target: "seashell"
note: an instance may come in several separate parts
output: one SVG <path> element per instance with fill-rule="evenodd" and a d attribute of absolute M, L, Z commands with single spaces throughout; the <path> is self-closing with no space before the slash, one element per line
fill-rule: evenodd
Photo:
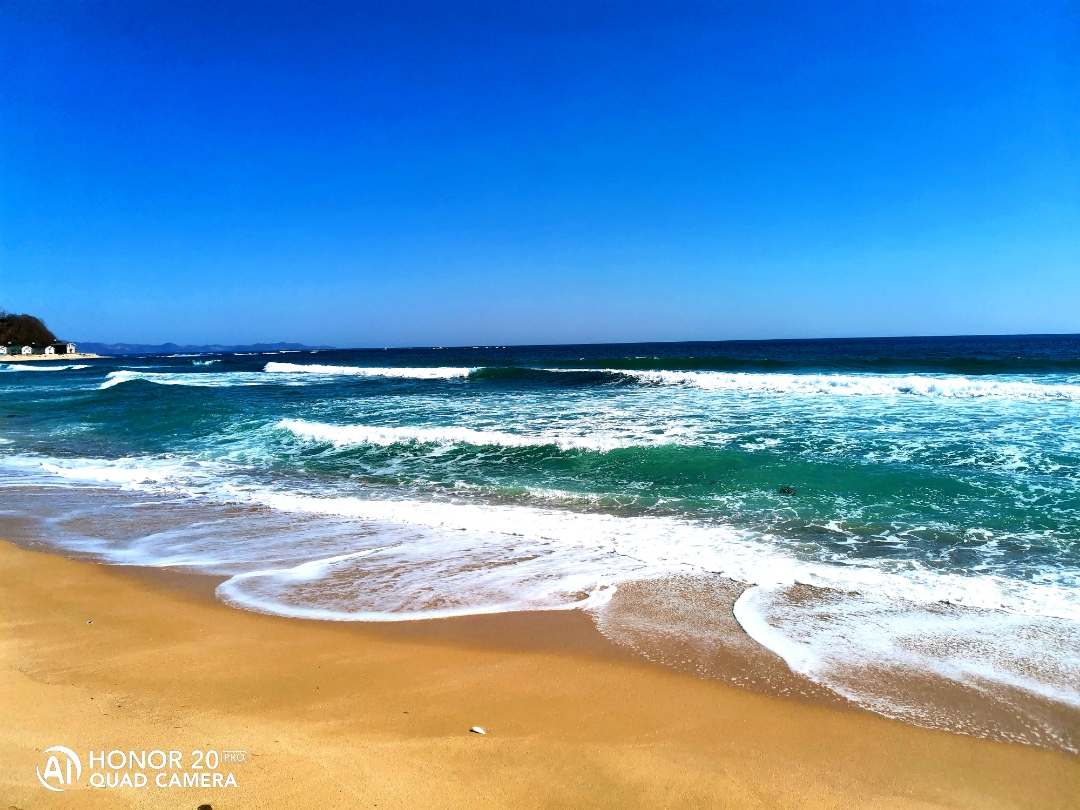
<path fill-rule="evenodd" d="M 474 726 L 469 729 L 470 732 L 482 735 L 486 734 L 485 730 L 481 727 L 477 726 Z"/>

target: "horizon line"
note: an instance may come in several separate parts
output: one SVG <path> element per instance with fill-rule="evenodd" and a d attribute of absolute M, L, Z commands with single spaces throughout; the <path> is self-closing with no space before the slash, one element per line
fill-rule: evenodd
<path fill-rule="evenodd" d="M 109 347 L 114 346 L 153 347 L 174 346 L 181 349 L 186 348 L 216 347 L 224 351 L 263 345 L 290 345 L 303 347 L 299 351 L 345 351 L 434 350 L 515 349 L 645 345 L 692 345 L 715 344 L 786 343 L 816 343 L 851 341 L 914 340 L 937 340 L 995 338 L 1080 337 L 1080 332 L 1034 332 L 1027 333 L 935 334 L 907 335 L 845 336 L 798 338 L 733 338 L 723 339 L 607 341 L 573 343 L 511 343 L 440 345 L 356 346 L 309 345 L 295 341 L 258 341 L 251 343 L 177 343 L 173 341 L 154 343 L 87 341 L 60 341 Z"/>

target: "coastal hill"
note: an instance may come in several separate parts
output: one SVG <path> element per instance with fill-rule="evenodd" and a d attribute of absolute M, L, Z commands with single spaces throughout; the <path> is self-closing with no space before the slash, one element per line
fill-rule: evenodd
<path fill-rule="evenodd" d="M 181 345 L 173 343 L 157 344 L 115 344 L 80 342 L 78 346 L 81 355 L 117 356 L 190 353 L 195 354 L 214 353 L 330 350 L 336 348 L 331 346 L 312 346 L 296 343 L 262 343 L 246 345 Z M 61 343 L 40 318 L 27 314 L 12 314 L 0 309 L 0 345 L 7 346 L 16 345 L 48 346 Z"/>
<path fill-rule="evenodd" d="M 13 314 L 0 310 L 0 345 L 25 345 L 46 346 L 55 344 L 59 342 L 54 334 L 49 330 L 41 319 L 27 314 Z"/>
<path fill-rule="evenodd" d="M 147 355 L 192 354 L 241 352 L 253 352 L 329 350 L 336 348 L 331 346 L 311 346 L 295 343 L 262 343 L 247 345 L 179 345 L 174 343 L 156 344 L 113 344 L 81 342 L 79 346 L 80 350 L 106 356 Z"/>

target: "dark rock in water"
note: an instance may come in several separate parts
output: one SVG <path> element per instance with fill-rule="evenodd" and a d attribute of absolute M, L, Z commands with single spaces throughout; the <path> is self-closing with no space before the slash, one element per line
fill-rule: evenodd
<path fill-rule="evenodd" d="M 783 485 L 779 487 L 779 493 L 783 495 L 797 495 L 797 490 L 793 487 L 787 485 Z"/>

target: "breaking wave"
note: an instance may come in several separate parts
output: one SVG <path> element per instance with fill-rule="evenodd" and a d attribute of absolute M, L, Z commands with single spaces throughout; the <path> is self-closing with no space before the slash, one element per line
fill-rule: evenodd
<path fill-rule="evenodd" d="M 3 365 L 3 370 L 12 372 L 19 371 L 60 371 L 77 370 L 89 368 L 88 364 L 65 365 L 28 365 L 20 363 L 8 363 Z"/>
<path fill-rule="evenodd" d="M 314 364 L 299 364 L 279 362 L 268 362 L 263 371 L 270 373 L 302 373 L 324 375 L 370 377 L 382 377 L 431 380 L 440 379 L 449 379 L 465 377 L 477 369 L 461 367 L 408 367 L 404 368 L 382 367 L 341 366 Z"/>
<path fill-rule="evenodd" d="M 356 425 L 340 426 L 285 418 L 277 426 L 305 439 L 342 446 L 365 444 L 381 446 L 410 443 L 425 444 L 511 447 L 556 447 L 561 450 L 589 450 L 602 452 L 625 447 L 670 444 L 673 440 L 660 436 L 652 436 L 647 440 L 611 434 L 565 435 L 542 434 L 533 436 L 497 431 L 476 430 L 462 427 L 385 427 Z"/>
<path fill-rule="evenodd" d="M 611 369 L 610 373 L 628 376 L 646 384 L 692 387 L 710 391 L 731 391 L 744 393 L 891 397 L 902 396 L 962 399 L 977 398 L 1012 399 L 1051 401 L 1080 401 L 1080 384 L 1071 382 L 1045 383 L 1022 380 L 994 380 L 916 375 L 897 376 L 889 375 L 874 376 L 827 374 L 773 374 L 744 372 L 674 371 L 640 371 Z"/>
<path fill-rule="evenodd" d="M 162 385 L 200 387 L 218 387 L 251 386 L 267 383 L 265 379 L 259 372 L 194 373 L 184 372 L 177 373 L 163 372 L 154 372 L 123 369 L 118 371 L 110 372 L 100 385 L 98 390 L 104 390 L 126 383 L 140 381 Z"/>

